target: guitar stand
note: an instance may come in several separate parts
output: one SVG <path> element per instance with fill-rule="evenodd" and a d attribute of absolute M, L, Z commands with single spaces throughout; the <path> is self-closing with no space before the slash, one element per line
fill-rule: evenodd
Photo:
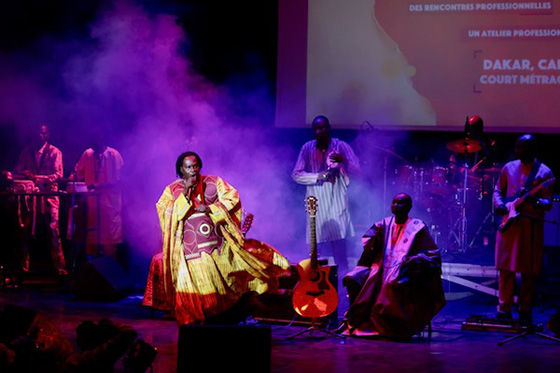
<path fill-rule="evenodd" d="M 311 320 L 312 324 L 309 328 L 305 329 L 287 337 L 285 338 L 288 339 L 292 339 L 308 332 L 310 337 L 313 337 L 313 332 L 315 331 L 319 331 L 325 334 L 322 336 L 322 338 L 325 338 L 329 336 L 329 335 L 337 337 L 342 338 L 342 340 L 345 340 L 345 336 L 338 334 L 335 333 L 325 328 L 318 327 L 316 322 L 316 318 L 312 318 Z"/>
<path fill-rule="evenodd" d="M 536 329 L 535 325 L 530 325 L 527 329 L 527 330 L 523 332 L 498 343 L 498 346 L 501 346 L 512 341 L 529 335 L 533 335 L 544 338 L 548 339 L 553 340 L 560 343 L 560 338 L 555 337 L 536 331 Z"/>

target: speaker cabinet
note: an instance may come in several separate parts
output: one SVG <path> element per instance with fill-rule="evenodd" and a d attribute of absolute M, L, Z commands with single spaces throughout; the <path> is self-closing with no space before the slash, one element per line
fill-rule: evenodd
<path fill-rule="evenodd" d="M 270 326 L 212 325 L 182 325 L 179 330 L 179 335 L 177 357 L 177 373 L 194 372 L 270 372 L 271 360 L 271 331 Z"/>
<path fill-rule="evenodd" d="M 125 271 L 114 259 L 108 256 L 103 256 L 86 262 L 78 272 L 73 282 L 72 289 L 77 299 L 81 300 L 100 301 L 111 301 L 121 298 L 126 295 L 128 291 L 131 287 L 132 283 Z"/>

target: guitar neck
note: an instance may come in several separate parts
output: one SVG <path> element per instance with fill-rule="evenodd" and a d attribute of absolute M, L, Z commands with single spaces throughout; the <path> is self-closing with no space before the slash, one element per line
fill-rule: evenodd
<path fill-rule="evenodd" d="M 556 180 L 554 178 L 545 181 L 533 188 L 523 195 L 517 198 L 513 197 L 506 199 L 506 202 L 510 202 L 516 200 L 518 201 L 517 204 L 522 204 L 526 197 L 534 195 L 544 188 L 551 184 Z"/>
<path fill-rule="evenodd" d="M 317 252 L 316 226 L 316 220 L 315 216 L 310 216 L 310 255 L 311 265 L 314 270 L 318 267 Z"/>

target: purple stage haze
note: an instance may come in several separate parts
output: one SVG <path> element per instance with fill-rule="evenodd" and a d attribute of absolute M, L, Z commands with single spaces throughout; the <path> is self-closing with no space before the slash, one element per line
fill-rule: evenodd
<path fill-rule="evenodd" d="M 270 123 L 263 123 L 263 118 L 273 118 L 274 103 L 263 83 L 262 88 L 247 90 L 242 78 L 229 79 L 236 83 L 217 87 L 195 72 L 183 52 L 190 42 L 173 15 L 151 14 L 131 0 L 121 0 L 101 9 L 86 35 L 54 36 L 48 34 L 24 47 L 1 55 L 0 68 L 5 73 L 0 78 L 3 98 L 0 102 L 0 124 L 15 129 L 14 139 L 22 145 L 25 137 L 35 134 L 39 123 L 50 123 L 52 142 L 63 151 L 66 178 L 95 133 L 106 133 L 108 144 L 121 152 L 125 163 L 122 179 L 125 240 L 129 244 L 132 266 L 141 278 L 146 273 L 151 256 L 161 249 L 161 234 L 154 205 L 165 187 L 175 179 L 175 159 L 182 151 L 190 150 L 199 153 L 204 163 L 202 173 L 220 175 L 239 191 L 245 211 L 255 214 L 255 222 L 248 236 L 269 243 L 295 263 L 308 256 L 305 233 L 304 187 L 296 185 L 290 176 L 300 145 L 312 138 L 311 128 L 304 138 L 292 139 L 293 132 L 280 132 Z M 400 186 L 392 184 L 383 189 L 383 174 L 397 159 L 381 149 L 388 149 L 405 134 L 394 134 L 390 139 L 363 130 L 352 144 L 363 162 L 363 175 L 352 179 L 350 188 L 351 210 L 357 235 L 350 243 L 349 256 L 356 258 L 361 251 L 359 238 L 372 223 L 389 213 L 389 201 Z M 249 110 L 238 110 L 240 99 Z M 265 75 L 255 71 L 252 80 Z"/>
<path fill-rule="evenodd" d="M 189 40 L 172 15 L 150 15 L 132 1 L 116 1 L 112 7 L 101 10 L 86 39 L 57 39 L 47 36 L 26 48 L 1 57 L 1 70 L 11 72 L 0 79 L 4 97 L 0 104 L 0 122 L 11 124 L 20 134 L 20 138 L 34 133 L 39 123 L 50 123 L 53 143 L 63 150 L 66 176 L 88 144 L 88 139 L 99 130 L 107 135 L 109 144 L 121 152 L 126 163 L 122 180 L 125 206 L 123 210 L 126 241 L 130 244 L 133 260 L 146 269 L 149 258 L 161 248 L 161 235 L 154 206 L 165 186 L 175 179 L 175 159 L 182 151 L 191 150 L 200 154 L 204 164 L 203 173 L 219 175 L 239 190 L 245 210 L 256 215 L 250 236 L 272 244 L 290 258 L 299 259 L 297 251 L 305 248 L 305 243 L 296 246 L 303 215 L 293 213 L 303 209 L 302 201 L 292 198 L 294 186 L 289 174 L 297 155 L 294 150 L 275 141 L 257 120 L 262 116 L 257 110 L 270 110 L 273 106 L 264 89 L 243 94 L 255 111 L 243 117 L 233 113 L 237 101 L 226 92 L 233 87 L 216 87 L 190 69 L 189 62 L 178 50 Z M 242 85 L 234 89 L 242 92 Z"/>
<path fill-rule="evenodd" d="M 1 57 L 2 70 L 12 72 L 0 80 L 4 96 L 0 104 L 1 122 L 12 124 L 22 136 L 34 133 L 38 124 L 44 122 L 51 124 L 52 140 L 63 151 L 66 173 L 71 169 L 95 132 L 101 131 L 107 134 L 109 144 L 121 152 L 125 161 L 123 180 L 125 229 L 127 240 L 137 261 L 144 261 L 161 248 L 160 232 L 154 205 L 164 187 L 175 179 L 175 159 L 182 151 L 193 150 L 200 154 L 204 163 L 203 173 L 220 175 L 239 190 L 245 210 L 255 214 L 255 224 L 250 236 L 267 241 L 291 256 L 296 248 L 293 242 L 297 229 L 293 217 L 296 201 L 286 197 L 292 183 L 288 173 L 296 155 L 291 150 L 280 147 L 259 127 L 257 111 L 249 116 L 236 116 L 230 108 L 235 107 L 235 99 L 228 96 L 226 87 L 215 87 L 189 68 L 189 61 L 178 51 L 188 40 L 172 15 L 150 15 L 132 1 L 118 1 L 110 8 L 104 9 L 92 25 L 89 38 L 60 40 L 46 36 L 27 48 Z M 270 99 L 260 92 L 244 92 L 253 102 L 254 109 L 271 110 Z"/>

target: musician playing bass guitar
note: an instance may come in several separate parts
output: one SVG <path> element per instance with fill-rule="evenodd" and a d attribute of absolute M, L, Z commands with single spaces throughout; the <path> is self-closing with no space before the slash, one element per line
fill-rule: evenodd
<path fill-rule="evenodd" d="M 496 267 L 499 271 L 499 301 L 497 318 L 504 319 L 511 319 L 514 294 L 515 276 L 516 272 L 521 273 L 522 282 L 518 302 L 520 323 L 531 326 L 532 320 L 532 304 L 536 283 L 537 276 L 541 268 L 544 248 L 544 224 L 543 220 L 545 212 L 552 208 L 552 199 L 554 176 L 551 169 L 536 159 L 537 144 L 534 136 L 527 134 L 519 137 L 515 145 L 515 154 L 517 159 L 506 164 L 501 171 L 500 175 L 494 190 L 493 198 L 497 213 L 505 216 L 497 232 L 495 251 Z"/>

